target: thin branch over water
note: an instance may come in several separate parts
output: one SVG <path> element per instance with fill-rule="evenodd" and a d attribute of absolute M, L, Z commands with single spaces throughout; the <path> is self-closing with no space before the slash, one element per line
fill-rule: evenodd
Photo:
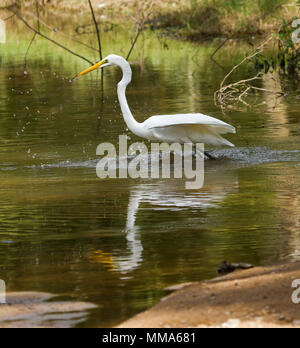
<path fill-rule="evenodd" d="M 94 63 L 88 59 L 71 50 L 58 42 L 50 38 L 41 32 L 37 30 L 28 23 L 19 13 L 14 7 L 11 7 L 7 9 L 12 12 L 15 16 L 25 24 L 25 26 L 31 30 L 38 35 L 47 40 L 51 42 L 61 48 L 65 50 L 71 54 L 87 62 L 91 65 L 95 64 Z"/>
<path fill-rule="evenodd" d="M 102 54 L 102 49 L 100 33 L 97 21 L 96 20 L 95 14 L 93 8 L 91 1 L 92 0 L 88 0 L 92 16 L 96 30 L 98 43 L 99 51 L 100 60 L 102 60 L 103 59 Z"/>

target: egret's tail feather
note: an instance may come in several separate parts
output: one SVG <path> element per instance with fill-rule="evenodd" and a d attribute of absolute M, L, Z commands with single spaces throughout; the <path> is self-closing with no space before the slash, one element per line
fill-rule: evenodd
<path fill-rule="evenodd" d="M 222 143 L 227 146 L 231 147 L 235 147 L 236 146 L 227 140 L 223 138 L 222 139 Z"/>

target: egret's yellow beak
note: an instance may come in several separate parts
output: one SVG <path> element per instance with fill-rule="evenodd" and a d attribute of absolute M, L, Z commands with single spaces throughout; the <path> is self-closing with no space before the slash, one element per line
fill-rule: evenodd
<path fill-rule="evenodd" d="M 108 63 L 108 60 L 104 59 L 106 60 L 103 60 L 99 62 L 85 70 L 76 75 L 76 77 L 79 77 L 84 75 L 90 72 L 99 68 L 103 65 Z"/>

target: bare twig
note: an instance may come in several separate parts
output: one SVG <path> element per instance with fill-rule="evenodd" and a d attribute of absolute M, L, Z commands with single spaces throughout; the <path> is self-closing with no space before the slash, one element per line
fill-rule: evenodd
<path fill-rule="evenodd" d="M 95 14 L 93 8 L 91 1 L 92 0 L 88 0 L 92 16 L 96 30 L 98 43 L 99 51 L 100 60 L 102 60 L 103 59 L 102 54 L 102 49 L 100 33 L 97 21 L 96 20 Z"/>
<path fill-rule="evenodd" d="M 258 105 L 251 105 L 244 100 L 244 99 L 250 92 L 261 91 L 274 94 L 283 95 L 285 94 L 282 92 L 257 87 L 252 84 L 254 81 L 261 80 L 264 74 L 260 72 L 255 76 L 251 78 L 242 80 L 226 85 L 224 84 L 227 80 L 232 74 L 235 71 L 243 64 L 262 52 L 265 46 L 269 43 L 273 36 L 272 36 L 254 50 L 251 54 L 246 57 L 238 64 L 234 66 L 231 70 L 224 78 L 220 85 L 220 89 L 214 93 L 215 104 L 221 106 L 222 110 L 226 107 L 232 107 L 237 101 L 248 107 L 255 106 Z"/>
<path fill-rule="evenodd" d="M 40 31 L 40 20 L 39 9 L 39 5 L 38 0 L 36 0 L 36 6 L 37 20 L 37 29 L 39 33 Z"/>
<path fill-rule="evenodd" d="M 251 88 L 252 87 L 247 87 L 245 91 L 238 97 L 239 101 L 243 103 L 244 105 L 249 106 L 250 106 L 249 104 L 242 99 L 245 94 L 246 96 L 248 92 Z"/>
<path fill-rule="evenodd" d="M 143 27 L 139 27 L 137 30 L 137 32 L 134 40 L 127 56 L 126 59 L 127 60 L 129 59 L 137 41 L 140 35 L 144 29 Z"/>
<path fill-rule="evenodd" d="M 38 35 L 37 32 L 35 32 L 30 42 L 26 52 L 25 54 L 24 63 L 24 68 L 26 68 L 27 64 L 27 57 L 31 47 L 37 35 Z M 36 6 L 37 20 L 37 30 L 40 34 L 40 30 L 39 7 L 38 0 L 35 1 Z"/>
<path fill-rule="evenodd" d="M 9 16 L 2 20 L 5 21 L 6 21 L 14 17 L 16 15 L 13 14 Z"/>
<path fill-rule="evenodd" d="M 89 5 L 93 20 L 96 31 L 98 43 L 99 53 L 100 60 L 104 59 L 103 58 L 102 53 L 102 49 L 101 38 L 99 29 L 97 21 L 95 15 L 94 10 L 91 1 L 92 0 L 88 0 Z M 101 91 L 100 110 L 100 116 L 103 114 L 104 102 L 104 72 L 102 68 L 101 70 Z M 98 124 L 100 127 L 100 122 L 101 118 L 102 117 L 98 117 Z"/>
<path fill-rule="evenodd" d="M 217 52 L 226 44 L 229 39 L 230 38 L 226 38 L 216 49 L 213 53 L 210 58 L 213 60 L 215 59 L 213 59 Z"/>
<path fill-rule="evenodd" d="M 15 15 L 16 15 L 16 17 L 22 21 L 25 25 L 28 28 L 38 35 L 51 42 L 61 48 L 65 50 L 71 54 L 87 62 L 92 65 L 95 64 L 88 59 L 80 55 L 75 52 L 64 46 L 58 42 L 48 37 L 44 34 L 41 32 L 40 32 L 30 25 L 15 9 L 14 7 L 8 9 Z"/>
<path fill-rule="evenodd" d="M 81 41 L 67 35 L 55 28 L 47 24 L 46 22 L 39 18 L 37 16 L 30 12 L 26 11 L 25 13 L 30 16 L 34 18 L 39 19 L 39 23 L 42 24 L 51 31 L 54 32 L 54 33 L 66 38 L 79 44 L 85 47 L 94 51 L 99 51 L 98 49 L 87 44 Z"/>
<path fill-rule="evenodd" d="M 257 47 L 253 53 L 246 57 L 238 64 L 232 68 L 230 72 L 226 75 L 221 84 L 221 88 L 222 88 L 225 82 L 232 73 L 236 70 L 245 62 L 252 59 L 253 58 L 257 55 L 261 53 L 263 49 L 266 45 L 266 44 L 270 42 L 270 41 L 273 37 L 273 35 L 267 39 L 264 43 Z"/>
<path fill-rule="evenodd" d="M 138 39 L 145 28 L 146 24 L 149 20 L 150 16 L 151 16 L 154 3 L 153 0 L 150 0 L 148 3 L 146 0 L 140 1 L 142 0 L 136 0 L 135 2 L 135 6 L 137 10 L 137 14 L 135 18 L 133 18 L 137 24 L 137 28 L 135 37 L 132 43 L 131 47 L 127 56 L 127 60 L 128 60 L 138 40 Z M 146 8 L 147 6 L 148 4 L 148 8 Z"/>
<path fill-rule="evenodd" d="M 24 63 L 24 68 L 26 68 L 27 64 L 27 57 L 31 47 L 35 39 L 38 34 L 35 32 L 30 42 L 26 52 L 25 54 Z"/>
<path fill-rule="evenodd" d="M 226 71 L 224 67 L 214 59 L 214 57 L 219 50 L 229 41 L 229 38 L 226 38 L 215 50 L 211 56 L 210 59 L 223 70 Z"/>

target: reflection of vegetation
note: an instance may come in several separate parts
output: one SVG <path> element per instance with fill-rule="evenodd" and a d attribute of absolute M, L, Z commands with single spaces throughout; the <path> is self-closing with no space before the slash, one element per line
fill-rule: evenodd
<path fill-rule="evenodd" d="M 262 103 L 257 103 L 256 99 L 257 95 L 259 98 L 259 92 L 262 92 L 274 94 L 279 97 L 285 96 L 285 93 L 281 91 L 274 89 L 274 90 L 263 88 L 257 84 L 263 80 L 264 72 L 259 72 L 249 78 L 245 78 L 228 84 L 228 80 L 233 77 L 232 76 L 234 72 L 247 63 L 249 64 L 254 60 L 258 60 L 257 56 L 261 56 L 264 50 L 266 45 L 271 41 L 272 37 L 263 43 L 247 56 L 239 63 L 233 67 L 229 73 L 225 76 L 220 85 L 220 87 L 215 93 L 215 104 L 220 106 L 222 109 L 235 107 L 241 105 L 249 107 L 258 107 L 262 106 Z M 245 98 L 249 98 L 249 96 L 252 96 L 252 103 L 246 102 Z M 265 71 L 266 73 L 269 71 Z"/>
<path fill-rule="evenodd" d="M 261 103 L 257 103 L 253 97 L 260 92 L 265 92 L 274 94 L 280 96 L 285 96 L 286 92 L 279 90 L 269 90 L 263 88 L 257 83 L 262 80 L 263 75 L 272 72 L 279 72 L 279 74 L 300 74 L 300 46 L 294 36 L 295 26 L 292 26 L 292 21 L 288 23 L 285 19 L 283 23 L 276 34 L 271 35 L 266 41 L 258 46 L 258 47 L 239 63 L 233 67 L 231 71 L 227 74 L 221 83 L 220 87 L 215 93 L 215 102 L 223 108 L 237 106 L 241 104 L 248 107 L 261 106 Z M 241 80 L 235 81 L 225 84 L 225 83 L 237 69 L 245 63 L 255 66 L 256 74 L 249 78 L 245 77 Z M 245 98 L 251 96 L 253 101 L 246 101 Z M 295 17 L 295 23 L 298 23 Z M 300 8 L 300 1 L 298 5 Z"/>
<path fill-rule="evenodd" d="M 126 259 L 126 234 L 121 230 L 125 227 L 128 199 L 130 192 L 128 182 L 122 184 L 118 182 L 101 184 L 93 175 L 74 177 L 74 174 L 55 170 L 49 178 L 35 178 L 24 180 L 24 175 L 9 179 L 3 183 L 12 188 L 5 193 L 7 203 L 1 201 L 0 226 L 1 241 L 0 246 L 0 273 L 4 279 L 9 279 L 8 285 L 10 290 L 20 289 L 52 292 L 94 302 L 101 306 L 101 310 L 93 320 L 93 325 L 104 325 L 113 324 L 153 305 L 161 297 L 163 287 L 179 282 L 194 281 L 215 277 L 218 264 L 224 260 L 240 262 L 245 261 L 257 265 L 276 260 L 276 251 L 284 242 L 286 236 L 280 234 L 277 196 L 274 192 L 274 183 L 269 180 L 273 172 L 265 168 L 246 168 L 231 171 L 227 182 L 229 193 L 212 207 L 208 208 L 180 209 L 173 207 L 162 209 L 157 205 L 143 204 L 139 212 L 137 221 L 144 249 L 143 262 L 140 267 L 133 272 L 121 275 L 117 272 L 107 272 L 113 268 L 114 256 Z M 238 178 L 238 187 L 232 191 L 236 174 Z M 207 189 L 213 194 L 215 188 L 210 185 Z"/>
<path fill-rule="evenodd" d="M 256 66 L 260 69 L 263 69 L 266 73 L 272 70 L 277 70 L 283 74 L 300 74 L 300 45 L 292 40 L 292 35 L 295 30 L 290 23 L 288 23 L 284 20 L 283 24 L 276 38 L 277 47 L 271 52 L 262 54 L 257 57 L 255 61 Z"/>
<path fill-rule="evenodd" d="M 277 249 L 282 256 L 282 246 L 289 237 L 281 232 L 280 202 L 274 192 L 273 171 L 261 166 L 236 169 L 232 163 L 227 170 L 239 179 L 239 187 L 207 210 L 187 207 L 163 210 L 148 203 L 142 206 L 138 219 L 139 230 L 144 249 L 142 266 L 126 277 L 116 272 L 107 272 L 107 268 L 116 256 L 126 255 L 126 238 L 124 232 L 130 186 L 127 181 L 98 181 L 93 168 L 55 167 L 41 168 L 42 163 L 55 164 L 65 161 L 75 162 L 95 159 L 95 150 L 100 141 L 116 142 L 117 135 L 127 132 L 119 113 L 114 84 L 120 77 L 120 71 L 112 68 L 106 72 L 104 109 L 99 117 L 98 81 L 95 74 L 71 84 L 68 78 L 87 64 L 41 40 L 34 41 L 25 74 L 22 60 L 29 40 L 20 34 L 11 37 L 1 53 L 0 92 L 0 138 L 1 142 L 0 167 L 1 180 L 0 219 L 0 278 L 8 279 L 9 290 L 37 290 L 57 293 L 95 302 L 102 306 L 91 320 L 91 325 L 105 325 L 114 324 L 154 304 L 161 297 L 163 288 L 174 283 L 214 277 L 216 268 L 223 259 L 230 261 L 247 261 L 256 265 L 277 260 Z M 167 51 L 153 34 L 144 33 L 132 58 L 134 74 L 133 84 L 128 89 L 128 97 L 139 120 L 154 113 L 167 113 L 197 111 L 220 116 L 212 101 L 212 94 L 225 74 L 210 61 L 210 54 L 215 50 L 210 46 L 200 46 L 167 40 Z M 232 113 L 233 121 L 244 124 L 238 133 L 257 145 L 273 142 L 273 130 L 267 113 L 244 113 Z M 105 51 L 128 52 L 129 34 L 109 33 L 104 40 Z M 222 62 L 227 70 L 233 54 L 239 57 L 246 55 L 244 50 L 235 45 L 232 53 L 233 42 L 229 49 L 223 51 Z M 298 123 L 298 105 L 291 104 L 286 116 L 286 126 L 292 127 L 288 120 Z M 250 71 L 244 67 L 234 76 L 239 79 Z M 291 192 L 296 192 L 292 186 L 287 192 L 279 187 L 286 200 Z M 213 178 L 219 170 L 218 164 L 210 173 Z M 38 153 L 38 159 L 30 158 L 34 151 Z M 231 189 L 234 181 L 230 179 L 227 184 Z M 215 191 L 215 185 L 210 185 L 211 192 Z M 294 148 L 298 137 L 292 139 Z M 237 136 L 237 144 L 243 141 Z"/>

